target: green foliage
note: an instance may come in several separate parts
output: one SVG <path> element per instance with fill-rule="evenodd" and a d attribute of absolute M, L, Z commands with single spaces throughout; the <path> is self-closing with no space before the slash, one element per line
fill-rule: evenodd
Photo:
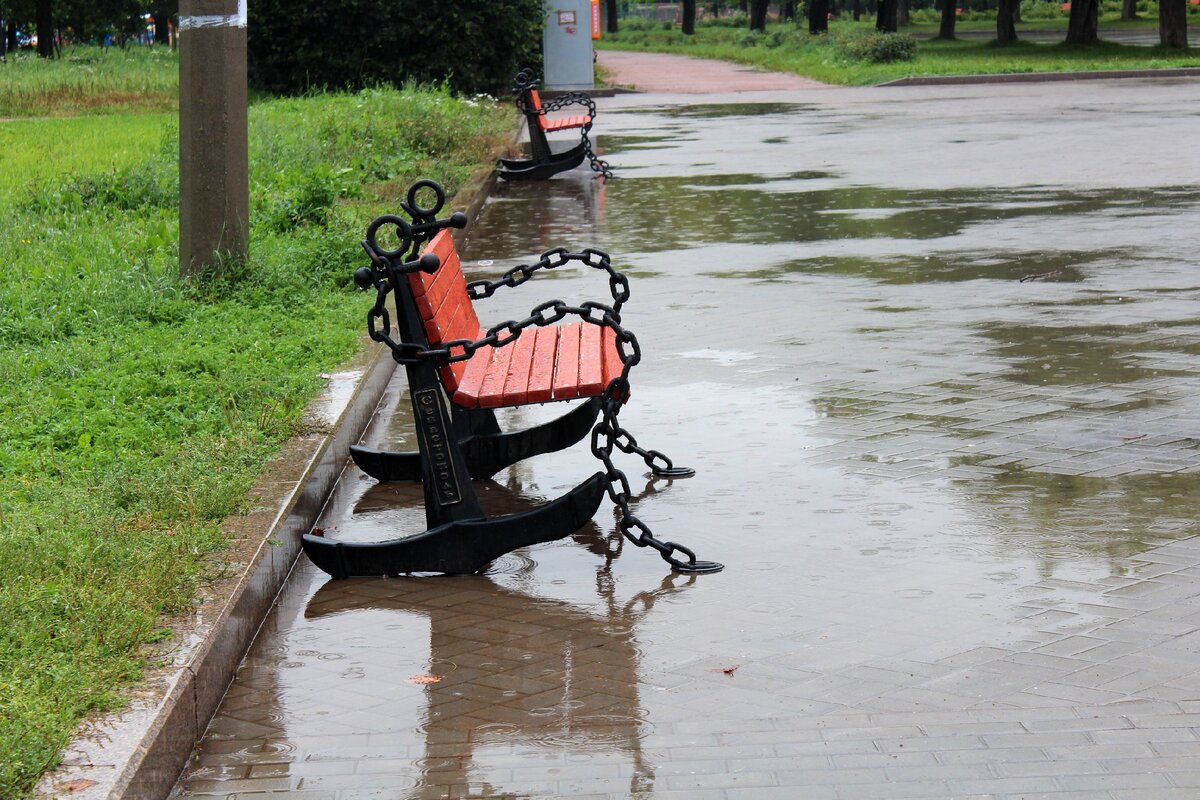
<path fill-rule="evenodd" d="M 661 29 L 661 23 L 657 20 L 645 17 L 630 17 L 620 20 L 620 28 L 622 32 L 628 32 L 643 31 L 657 29 Z"/>
<path fill-rule="evenodd" d="M 763 42 L 767 38 L 763 32 L 756 30 L 751 30 L 742 33 L 738 40 L 738 46 L 746 48 L 754 47 Z"/>
<path fill-rule="evenodd" d="M 248 488 L 271 454 L 302 422 L 300 413 L 321 383 L 320 372 L 335 368 L 359 343 L 367 298 L 351 288 L 351 274 L 364 258 L 356 242 L 371 215 L 395 208 L 395 199 L 419 170 L 456 190 L 475 165 L 488 162 L 511 132 L 511 111 L 491 103 L 454 99 L 446 90 L 382 90 L 261 102 L 250 109 L 252 219 L 251 260 L 227 265 L 222 275 L 188 283 L 178 279 L 177 140 L 172 116 L 28 120 L 0 125 L 2 157 L 21 170 L 0 169 L 0 382 L 0 630 L 0 798 L 24 798 L 41 772 L 53 763 L 81 715 L 119 704 L 118 688 L 138 679 L 145 656 L 138 648 L 164 638 L 161 614 L 187 610 L 224 540 L 220 521 L 243 507 Z M 83 155 L 49 162 L 38 156 L 70 136 L 88 144 Z"/>
<path fill-rule="evenodd" d="M 705 20 L 704 24 L 713 27 L 721 27 L 739 29 L 743 29 L 749 26 L 749 15 L 741 11 L 728 15 Z"/>
<path fill-rule="evenodd" d="M 467 0 L 443 0 L 434 4 L 423 0 L 343 0 L 337 3 L 315 2 L 297 3 L 293 0 L 260 0 L 250 5 L 249 64 L 251 85 L 266 91 L 295 95 L 316 88 L 358 88 L 383 83 L 447 83 L 457 92 L 502 94 L 509 92 L 513 75 L 524 66 L 541 66 L 543 11 L 541 0 L 490 0 L 484 4 Z"/>
<path fill-rule="evenodd" d="M 836 51 L 847 60 L 876 64 L 884 64 L 914 60 L 917 55 L 917 44 L 915 39 L 907 34 L 885 32 L 874 30 L 858 30 L 848 33 L 839 33 L 831 38 Z"/>
<path fill-rule="evenodd" d="M 805 38 L 809 35 L 797 29 L 791 29 L 783 27 L 769 32 L 762 41 L 763 45 L 768 48 L 773 48 L 787 46 L 802 46 L 805 42 Z"/>

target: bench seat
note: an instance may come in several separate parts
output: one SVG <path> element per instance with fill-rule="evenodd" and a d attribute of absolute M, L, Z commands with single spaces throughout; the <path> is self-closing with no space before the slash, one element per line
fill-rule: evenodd
<path fill-rule="evenodd" d="M 443 365 L 438 371 L 447 393 L 456 404 L 468 408 L 492 408 L 600 396 L 611 379 L 621 374 L 622 368 L 612 328 L 581 322 L 525 329 L 519 338 L 506 346 L 481 348 L 468 360 Z M 438 255 L 441 264 L 435 273 L 411 272 L 407 277 L 431 347 L 455 340 L 480 340 L 487 332 L 480 324 L 468 294 L 459 256 L 448 229 L 439 232 L 424 250 Z"/>
<path fill-rule="evenodd" d="M 540 127 L 546 132 L 553 132 L 584 127 L 591 122 L 591 117 L 586 115 L 577 115 L 556 119 L 549 119 L 543 115 L 538 117 Z"/>
<path fill-rule="evenodd" d="M 480 349 L 468 360 L 460 382 L 453 395 L 453 401 L 458 405 L 470 408 L 493 408 L 600 396 L 612 378 L 618 376 L 622 368 L 612 330 L 583 322 L 525 330 L 517 340 L 504 347 Z"/>

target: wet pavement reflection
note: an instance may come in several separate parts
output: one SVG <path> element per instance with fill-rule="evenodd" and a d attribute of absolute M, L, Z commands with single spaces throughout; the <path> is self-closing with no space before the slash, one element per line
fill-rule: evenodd
<path fill-rule="evenodd" d="M 630 97 L 608 100 L 597 140 L 622 177 L 602 186 L 580 172 L 540 185 L 499 185 L 463 248 L 467 277 L 490 277 L 552 245 L 599 246 L 634 278 L 624 321 L 644 345 L 624 423 L 644 443 L 699 471 L 691 480 L 655 480 L 631 463 L 636 513 L 662 535 L 728 564 L 724 574 L 687 579 L 665 574 L 661 560 L 622 543 L 608 507 L 573 538 L 501 557 L 482 576 L 333 581 L 301 561 L 176 792 L 176 797 L 417 798 L 469 797 L 810 798 L 1005 796 L 1184 797 L 1195 790 L 1200 608 L 1200 340 L 1194 233 L 1200 226 L 1200 191 L 1121 154 L 1137 140 L 1122 115 L 1134 107 L 1168 123 L 1187 87 L 1168 83 L 1091 87 L 1090 109 L 1069 108 L 1074 88 L 971 87 L 883 96 L 829 89 L 814 102 L 765 96 L 763 108 L 734 97 L 693 105 Z M 349 467 L 321 524 L 329 536 L 376 540 L 424 529 L 419 488 L 375 483 Z M 481 500 L 491 512 L 518 510 L 566 491 L 597 467 L 584 446 L 519 463 L 482 485 Z M 997 132 L 1016 153 L 1111 122 L 1103 177 L 1033 155 L 1041 171 L 975 169 L 996 154 Z M 572 302 L 607 294 L 597 276 L 558 270 L 480 307 L 485 322 L 517 317 L 553 296 Z M 927 154 L 881 166 L 873 146 L 903 136 L 962 144 L 940 163 L 945 189 L 931 189 Z M 411 449 L 414 436 L 398 378 L 366 438 L 374 446 Z M 505 427 L 528 426 L 560 413 L 560 407 L 526 407 L 501 414 Z M 1061 111 L 1032 125 L 1013 120 L 1010 107 L 1041 104 Z M 841 136 L 829 158 L 802 144 L 832 130 Z M 963 140 L 966 116 L 990 135 Z"/>

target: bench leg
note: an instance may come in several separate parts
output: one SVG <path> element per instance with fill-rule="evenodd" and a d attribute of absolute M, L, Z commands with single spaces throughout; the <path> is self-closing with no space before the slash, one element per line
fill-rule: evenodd
<path fill-rule="evenodd" d="M 525 160 L 502 159 L 498 162 L 497 170 L 500 177 L 509 180 L 546 180 L 556 174 L 578 167 L 587 156 L 587 146 L 581 141 L 577 146 L 558 154 L 547 154 L 538 159 L 536 151 L 533 158 Z"/>
<path fill-rule="evenodd" d="M 506 433 L 500 430 L 490 409 L 454 409 L 454 427 L 470 478 L 477 480 L 490 478 L 503 469 L 531 457 L 564 449 L 582 440 L 592 428 L 600 410 L 600 399 L 594 398 L 553 421 L 524 430 Z M 391 452 L 352 445 L 351 456 L 360 469 L 381 482 L 421 479 L 420 452 Z"/>
<path fill-rule="evenodd" d="M 303 549 L 314 564 L 335 578 L 380 576 L 414 572 L 430 572 L 460 574 L 474 573 L 499 556 L 518 548 L 564 538 L 585 525 L 597 510 L 605 494 L 604 474 L 596 473 L 568 494 L 530 511 L 490 518 L 449 522 L 416 535 L 392 541 L 363 543 L 340 542 L 309 534 L 303 536 Z"/>

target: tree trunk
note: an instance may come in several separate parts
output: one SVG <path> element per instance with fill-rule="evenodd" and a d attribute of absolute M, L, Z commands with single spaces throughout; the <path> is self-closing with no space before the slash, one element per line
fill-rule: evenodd
<path fill-rule="evenodd" d="M 1121 20 L 1135 20 L 1139 18 L 1137 12 L 1137 0 L 1123 0 L 1122 5 Z"/>
<path fill-rule="evenodd" d="M 1186 0 L 1160 0 L 1159 7 L 1159 23 L 1160 43 L 1163 47 L 1174 48 L 1187 48 L 1188 44 L 1186 9 Z"/>
<path fill-rule="evenodd" d="M 797 5 L 796 0 L 788 0 L 782 5 L 781 15 L 782 19 L 788 21 L 795 21 L 797 12 Z"/>
<path fill-rule="evenodd" d="M 862 14 L 862 7 L 861 0 L 852 0 L 852 16 L 855 21 L 859 21 Z"/>
<path fill-rule="evenodd" d="M 39 56 L 43 58 L 52 58 L 54 51 L 54 34 L 52 0 L 37 0 L 36 9 L 36 32 L 38 39 L 37 51 Z"/>
<path fill-rule="evenodd" d="M 910 0 L 899 0 L 898 5 L 898 22 L 899 26 L 908 26 L 910 23 Z"/>
<path fill-rule="evenodd" d="M 749 25 L 750 29 L 765 32 L 767 13 L 769 4 L 769 0 L 751 0 L 750 5 L 750 14 Z"/>
<path fill-rule="evenodd" d="M 7 49 L 12 52 L 14 52 L 18 49 L 17 32 L 16 22 L 10 18 L 7 23 L 7 28 L 5 32 L 5 36 L 7 43 Z"/>
<path fill-rule="evenodd" d="M 170 15 L 166 10 L 160 7 L 155 9 L 153 14 L 154 36 L 154 45 L 170 45 L 169 24 Z"/>
<path fill-rule="evenodd" d="M 695 30 L 696 10 L 696 0 L 682 0 L 682 33 L 686 35 L 694 35 Z"/>
<path fill-rule="evenodd" d="M 828 0 L 808 0 L 808 13 L 809 33 L 814 35 L 828 33 L 829 4 Z"/>
<path fill-rule="evenodd" d="M 749 0 L 738 0 L 738 10 L 742 13 L 749 13 Z"/>
<path fill-rule="evenodd" d="M 880 31 L 893 33 L 897 31 L 897 0 L 878 0 L 878 5 L 876 25 L 876 29 Z"/>
<path fill-rule="evenodd" d="M 1023 22 L 1022 17 L 1022 7 L 1021 0 L 1017 0 L 1014 4 L 1013 17 L 1013 21 L 1018 24 Z"/>
<path fill-rule="evenodd" d="M 998 44 L 1010 44 L 1018 39 L 1014 21 L 1014 6 L 1019 4 L 1019 0 L 999 0 L 997 11 L 997 31 L 996 40 Z"/>
<path fill-rule="evenodd" d="M 955 39 L 955 30 L 957 14 L 958 0 L 942 0 L 943 5 L 942 9 L 938 39 L 951 40 Z"/>
<path fill-rule="evenodd" d="M 1067 34 L 1065 43 L 1076 45 L 1084 45 L 1093 44 L 1098 41 L 1098 0 L 1072 0 Z"/>
<path fill-rule="evenodd" d="M 617 0 L 606 0 L 607 20 L 607 32 L 615 34 L 619 32 L 618 14 L 618 5 Z"/>

